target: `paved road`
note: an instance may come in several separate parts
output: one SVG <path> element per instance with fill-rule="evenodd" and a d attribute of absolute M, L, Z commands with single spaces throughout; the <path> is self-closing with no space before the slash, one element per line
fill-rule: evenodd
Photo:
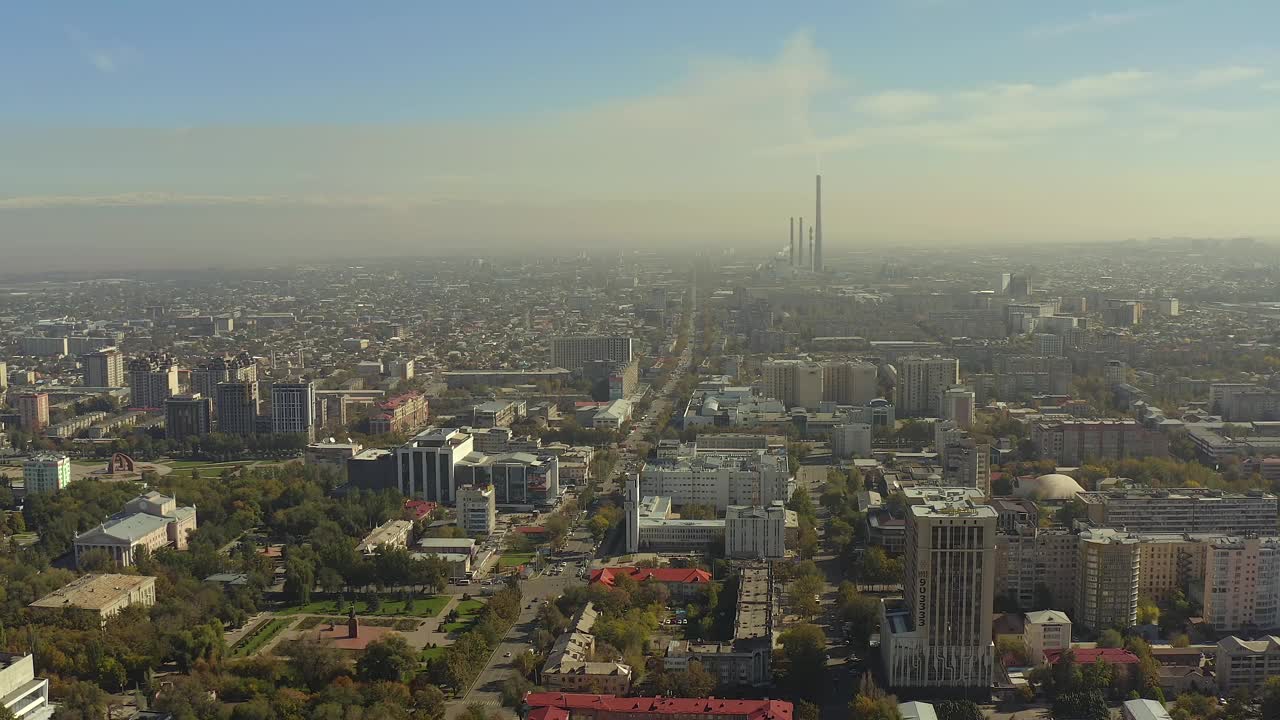
<path fill-rule="evenodd" d="M 500 711 L 504 717 L 514 717 L 515 713 L 509 708 L 501 707 L 501 685 L 514 671 L 512 664 L 513 658 L 531 647 L 533 638 L 538 628 L 537 613 L 542 600 L 559 596 L 566 586 L 584 583 L 571 571 L 559 576 L 542 575 L 523 582 L 521 586 L 524 599 L 520 617 L 500 643 L 464 699 L 451 702 L 446 709 L 446 720 L 452 720 L 460 716 L 470 704 L 478 704 L 491 711 Z"/>

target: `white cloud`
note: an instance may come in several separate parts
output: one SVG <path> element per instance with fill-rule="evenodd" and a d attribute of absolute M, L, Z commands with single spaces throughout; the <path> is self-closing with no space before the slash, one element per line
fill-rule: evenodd
<path fill-rule="evenodd" d="M 79 28 L 72 26 L 68 26 L 65 31 L 68 38 L 79 53 L 90 65 L 100 72 L 106 74 L 114 73 L 126 65 L 134 63 L 139 59 L 140 55 L 136 48 L 123 44 L 113 44 L 109 46 L 103 46 L 92 39 L 88 33 Z"/>
<path fill-rule="evenodd" d="M 927 112 L 938 104 L 938 99 L 934 94 L 910 90 L 895 90 L 858 98 L 854 104 L 860 112 L 879 117 L 898 118 L 918 115 Z"/>
<path fill-rule="evenodd" d="M 1134 24 L 1153 15 L 1153 9 L 1134 9 L 1120 12 L 1091 12 L 1084 17 L 1032 28 L 1027 32 L 1028 36 L 1035 38 L 1057 37 L 1079 33 L 1099 31 Z"/>

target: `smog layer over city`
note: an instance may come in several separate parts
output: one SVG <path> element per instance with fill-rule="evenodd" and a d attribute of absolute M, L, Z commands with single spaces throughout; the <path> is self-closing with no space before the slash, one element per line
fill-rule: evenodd
<path fill-rule="evenodd" d="M 962 0 L 871 0 L 795 7 L 769 3 L 607 4 L 272 3 L 262 7 L 68 3 L 13 6 L 0 27 L 0 246 L 0 720 L 1272 720 L 1280 714 L 1280 205 L 1274 198 L 1280 155 L 1280 7 L 1261 2 L 1128 5 Z"/>

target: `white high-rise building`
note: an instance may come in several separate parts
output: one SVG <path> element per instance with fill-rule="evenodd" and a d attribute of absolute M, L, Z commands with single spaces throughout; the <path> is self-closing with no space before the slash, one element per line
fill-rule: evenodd
<path fill-rule="evenodd" d="M 456 496 L 456 472 L 459 462 L 474 450 L 471 434 L 459 429 L 430 427 L 423 431 L 396 450 L 397 475 L 400 492 L 407 497 L 446 504 L 454 504 Z"/>
<path fill-rule="evenodd" d="M 819 363 L 801 360 L 790 359 L 766 361 L 762 364 L 763 392 L 765 396 L 779 400 L 787 407 L 800 407 L 816 409 L 823 400 L 824 367 Z"/>
<path fill-rule="evenodd" d="M 929 358 L 915 356 L 903 358 L 898 362 L 895 407 L 898 415 L 908 417 L 936 417 L 940 414 L 942 393 L 945 389 L 959 384 L 958 360 L 954 358 L 933 357 Z"/>
<path fill-rule="evenodd" d="M 767 506 L 729 506 L 726 511 L 725 522 L 725 555 L 730 558 L 777 559 L 785 557 L 788 513 L 795 515 L 794 511 L 787 510 L 782 501 L 776 501 Z"/>
<path fill-rule="evenodd" d="M 1203 617 L 1219 632 L 1256 628 L 1271 628 L 1280 626 L 1280 537 L 1219 537 L 1208 542 L 1204 564 L 1204 606 Z"/>
<path fill-rule="evenodd" d="M 125 383 L 125 365 L 122 353 L 116 347 L 109 347 L 82 356 L 83 370 L 83 384 L 88 387 L 123 387 Z"/>
<path fill-rule="evenodd" d="M 309 440 L 314 440 L 315 426 L 315 405 L 314 384 L 308 380 L 304 382 L 277 382 L 272 385 L 271 394 L 271 412 L 272 432 L 276 434 L 305 434 Z"/>
<path fill-rule="evenodd" d="M 994 593 L 997 514 L 991 506 L 973 504 L 962 492 L 947 493 L 944 488 L 935 499 L 908 506 L 904 563 L 904 598 L 886 599 L 882 607 L 881 649 L 891 688 L 930 688 L 963 690 L 980 694 L 989 691 L 993 675 L 992 613 Z"/>
<path fill-rule="evenodd" d="M 464 485 L 457 490 L 457 524 L 469 535 L 490 535 L 496 527 L 496 511 L 495 492 L 493 486 L 487 485 L 480 486 Z"/>

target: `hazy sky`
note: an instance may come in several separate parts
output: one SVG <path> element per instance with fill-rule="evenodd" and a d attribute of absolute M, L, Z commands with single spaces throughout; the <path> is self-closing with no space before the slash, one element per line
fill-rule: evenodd
<path fill-rule="evenodd" d="M 371 253 L 627 243 L 764 245 L 785 243 L 788 215 L 812 215 L 812 174 L 824 172 L 827 255 L 879 242 L 1099 240 L 1160 235 L 1280 235 L 1280 203 L 1274 199 L 1280 158 L 1280 4 L 1272 1 L 1124 3 L 1022 0 L 869 0 L 797 3 L 761 2 L 379 2 L 160 3 L 13 2 L 0 25 L 0 245 L 10 267 L 68 267 L 91 261 L 121 265 L 141 253 L 149 264 L 340 250 Z"/>

